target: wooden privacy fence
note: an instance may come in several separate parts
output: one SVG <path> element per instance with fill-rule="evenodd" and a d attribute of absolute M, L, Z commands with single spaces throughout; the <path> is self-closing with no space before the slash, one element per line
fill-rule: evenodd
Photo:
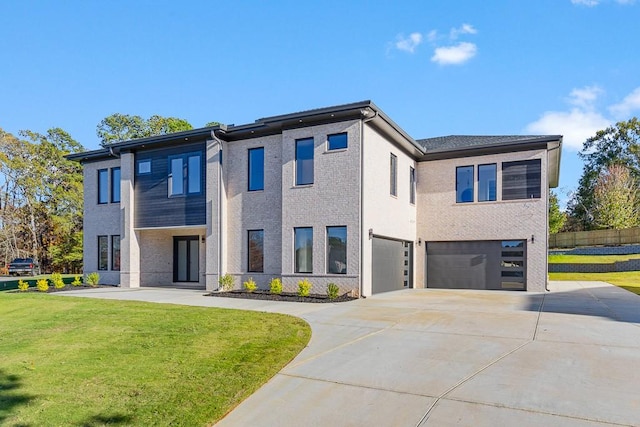
<path fill-rule="evenodd" d="M 611 246 L 640 243 L 640 227 L 618 230 L 599 230 L 572 232 L 568 232 L 553 234 L 549 235 L 549 248 L 570 248 L 584 246 L 593 246 L 604 245 Z"/>

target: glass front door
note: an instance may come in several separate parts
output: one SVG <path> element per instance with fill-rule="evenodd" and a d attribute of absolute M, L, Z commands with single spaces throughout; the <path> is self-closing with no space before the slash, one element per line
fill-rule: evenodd
<path fill-rule="evenodd" d="M 173 282 L 199 282 L 199 236 L 174 236 L 174 263 Z"/>

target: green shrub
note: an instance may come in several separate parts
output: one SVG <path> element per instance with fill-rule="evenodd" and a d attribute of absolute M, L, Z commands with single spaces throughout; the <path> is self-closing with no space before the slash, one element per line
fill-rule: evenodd
<path fill-rule="evenodd" d="M 220 288 L 224 291 L 229 291 L 233 289 L 235 285 L 234 281 L 234 277 L 228 273 L 219 278 L 219 282 Z"/>
<path fill-rule="evenodd" d="M 96 287 L 97 287 L 99 283 L 100 277 L 99 273 L 95 272 L 93 272 L 86 275 L 86 282 L 89 286 Z"/>
<path fill-rule="evenodd" d="M 275 294 L 281 294 L 283 289 L 282 282 L 280 278 L 273 278 L 270 282 L 270 293 Z"/>
<path fill-rule="evenodd" d="M 334 283 L 329 283 L 327 286 L 327 294 L 328 298 L 332 300 L 338 297 L 339 291 L 339 287 Z"/>
<path fill-rule="evenodd" d="M 255 281 L 251 278 L 243 283 L 244 288 L 249 292 L 252 292 L 256 290 L 257 289 L 257 285 Z"/>
<path fill-rule="evenodd" d="M 29 287 L 29 283 L 20 279 L 18 282 L 18 289 L 21 291 L 27 291 Z"/>
<path fill-rule="evenodd" d="M 74 286 L 81 286 L 83 284 L 82 280 L 79 275 L 76 275 L 74 278 L 73 282 L 71 283 L 73 287 Z"/>
<path fill-rule="evenodd" d="M 52 283 L 56 289 L 60 289 L 65 287 L 65 283 L 64 282 L 61 274 L 59 273 L 52 273 L 50 279 Z"/>
<path fill-rule="evenodd" d="M 49 288 L 48 280 L 46 279 L 41 279 L 36 282 L 36 286 L 39 292 L 47 292 Z"/>
<path fill-rule="evenodd" d="M 300 296 L 304 297 L 309 296 L 312 285 L 310 281 L 306 278 L 303 278 L 305 279 L 299 281 L 298 284 L 298 296 Z"/>

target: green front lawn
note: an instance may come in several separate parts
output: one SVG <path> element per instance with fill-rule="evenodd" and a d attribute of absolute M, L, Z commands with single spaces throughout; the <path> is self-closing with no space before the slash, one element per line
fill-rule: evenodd
<path fill-rule="evenodd" d="M 179 425 L 196 426 L 214 423 L 273 376 L 307 344 L 310 338 L 310 328 L 304 321 L 290 316 L 244 311 L 159 304 L 64 297 L 32 293 L 24 294 L 2 292 L 0 299 L 0 425 Z"/>
<path fill-rule="evenodd" d="M 618 261 L 625 261 L 631 259 L 636 259 L 640 258 L 640 254 L 618 255 L 560 255 L 552 254 L 548 256 L 548 262 L 552 263 L 612 263 Z"/>
<path fill-rule="evenodd" d="M 610 283 L 625 289 L 636 294 L 640 295 L 640 271 L 631 271 L 629 272 L 594 273 L 549 273 L 550 280 L 567 281 L 601 281 Z"/>

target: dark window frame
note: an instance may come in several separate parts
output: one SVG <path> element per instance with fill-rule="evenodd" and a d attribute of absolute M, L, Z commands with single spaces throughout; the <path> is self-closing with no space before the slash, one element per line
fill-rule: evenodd
<path fill-rule="evenodd" d="M 417 204 L 416 203 L 416 170 L 413 166 L 410 166 L 409 171 L 409 180 L 410 186 L 409 199 L 409 203 L 413 205 Z"/>
<path fill-rule="evenodd" d="M 398 163 L 397 160 L 397 156 L 390 152 L 390 195 L 396 197 L 397 197 L 398 193 L 397 182 L 397 172 L 398 168 L 397 167 Z"/>
<path fill-rule="evenodd" d="M 111 235 L 111 270 L 116 271 L 120 271 L 121 267 L 121 254 L 120 235 Z"/>
<path fill-rule="evenodd" d="M 326 255 L 326 274 L 342 274 L 346 275 L 347 273 L 348 266 L 347 262 L 348 256 L 347 250 L 348 246 L 348 230 L 346 225 L 344 226 L 326 226 Z M 344 260 L 336 260 L 344 263 L 344 269 L 341 271 L 332 271 L 331 264 L 332 259 L 331 255 L 331 251 L 332 247 L 330 243 L 330 229 L 344 229 Z"/>
<path fill-rule="evenodd" d="M 517 200 L 538 199 L 542 198 L 543 191 L 542 184 L 542 167 L 540 158 L 527 160 L 504 162 L 502 164 L 502 200 Z M 516 174 L 508 169 L 517 167 L 524 168 L 524 174 L 520 173 Z"/>
<path fill-rule="evenodd" d="M 121 190 L 120 186 L 121 178 L 121 167 L 115 167 L 110 169 L 110 199 L 111 203 L 120 203 L 121 199 Z M 116 170 L 118 174 L 118 178 L 116 183 L 115 174 Z M 117 199 L 116 197 L 117 194 Z"/>
<path fill-rule="evenodd" d="M 248 164 L 248 174 L 247 178 L 248 180 L 247 185 L 248 191 L 259 191 L 264 190 L 264 180 L 265 176 L 264 171 L 265 171 L 264 162 L 265 158 L 264 155 L 265 152 L 264 147 L 257 147 L 249 149 L 248 150 L 247 160 Z M 256 170 L 254 166 L 254 161 L 253 154 L 257 153 L 262 152 L 262 162 L 260 170 Z M 254 183 L 253 177 L 255 172 L 256 176 L 260 172 L 261 174 L 259 181 Z"/>
<path fill-rule="evenodd" d="M 247 272 L 257 272 L 264 273 L 264 229 L 252 229 L 247 231 Z M 261 243 L 259 257 L 260 260 L 258 268 L 252 268 L 256 266 L 252 262 L 252 233 L 260 233 L 260 237 Z"/>
<path fill-rule="evenodd" d="M 97 266 L 97 270 L 102 271 L 107 271 L 109 266 L 109 235 L 98 235 L 97 238 L 98 253 Z M 101 245 L 104 241 L 104 247 Z M 103 255 L 107 257 L 103 259 Z"/>
<path fill-rule="evenodd" d="M 195 196 L 203 194 L 203 162 L 202 160 L 203 156 L 202 152 L 191 152 L 180 154 L 167 156 L 168 165 L 167 194 L 169 198 Z M 175 178 L 173 173 L 172 162 L 179 158 L 182 162 L 182 191 L 178 193 L 172 193 L 173 188 L 173 183 Z M 191 176 L 191 169 L 190 159 L 193 157 L 198 157 L 198 174 L 197 178 L 198 186 L 198 191 L 190 191 L 192 181 Z"/>
<path fill-rule="evenodd" d="M 293 251 L 294 259 L 294 273 L 299 274 L 313 274 L 313 227 L 294 227 Z M 311 230 L 310 261 L 310 270 L 302 270 L 298 263 L 297 248 L 297 235 L 298 231 L 302 231 L 303 230 Z"/>
<path fill-rule="evenodd" d="M 487 163 L 485 164 L 479 164 L 477 167 L 477 171 L 478 193 L 478 202 L 484 202 L 497 201 L 497 163 Z M 481 191 L 481 169 L 491 166 L 493 167 L 493 198 L 491 198 L 491 191 L 489 186 L 489 194 L 488 198 L 483 198 Z"/>
<path fill-rule="evenodd" d="M 298 186 L 314 185 L 314 173 L 315 161 L 314 157 L 315 151 L 315 141 L 313 137 L 295 139 L 295 185 Z M 306 158 L 300 158 L 300 145 L 303 143 L 311 143 L 311 155 L 310 159 Z M 306 180 L 302 182 L 302 176 L 307 174 L 301 173 L 301 171 L 307 163 L 304 163 L 304 161 L 310 161 L 311 166 L 310 181 Z"/>
<path fill-rule="evenodd" d="M 152 174 L 152 163 L 151 159 L 140 159 L 136 161 L 136 175 L 139 176 L 148 175 Z M 145 172 L 140 172 L 140 166 L 143 164 L 148 164 L 149 166 L 149 170 Z"/>
<path fill-rule="evenodd" d="M 343 133 L 339 133 L 331 134 L 327 135 L 327 151 L 346 150 L 348 147 L 348 133 L 346 132 L 341 132 Z M 336 137 L 340 137 L 341 141 L 343 136 L 344 138 L 344 146 L 332 146 L 332 139 L 336 139 Z"/>
<path fill-rule="evenodd" d="M 110 199 L 109 196 L 109 171 L 108 167 L 103 169 L 98 169 L 97 174 L 97 185 L 98 189 L 97 194 L 97 199 L 98 204 L 108 204 Z M 106 187 L 103 192 L 103 182 Z"/>
<path fill-rule="evenodd" d="M 463 166 L 456 166 L 456 180 L 455 184 L 456 198 L 456 203 L 470 203 L 474 202 L 475 198 L 475 165 L 467 165 Z M 471 169 L 470 178 L 470 188 L 467 185 L 461 192 L 459 178 L 459 171 L 466 170 Z M 471 190 L 471 200 L 468 199 L 468 193 L 466 193 L 469 189 Z"/>

